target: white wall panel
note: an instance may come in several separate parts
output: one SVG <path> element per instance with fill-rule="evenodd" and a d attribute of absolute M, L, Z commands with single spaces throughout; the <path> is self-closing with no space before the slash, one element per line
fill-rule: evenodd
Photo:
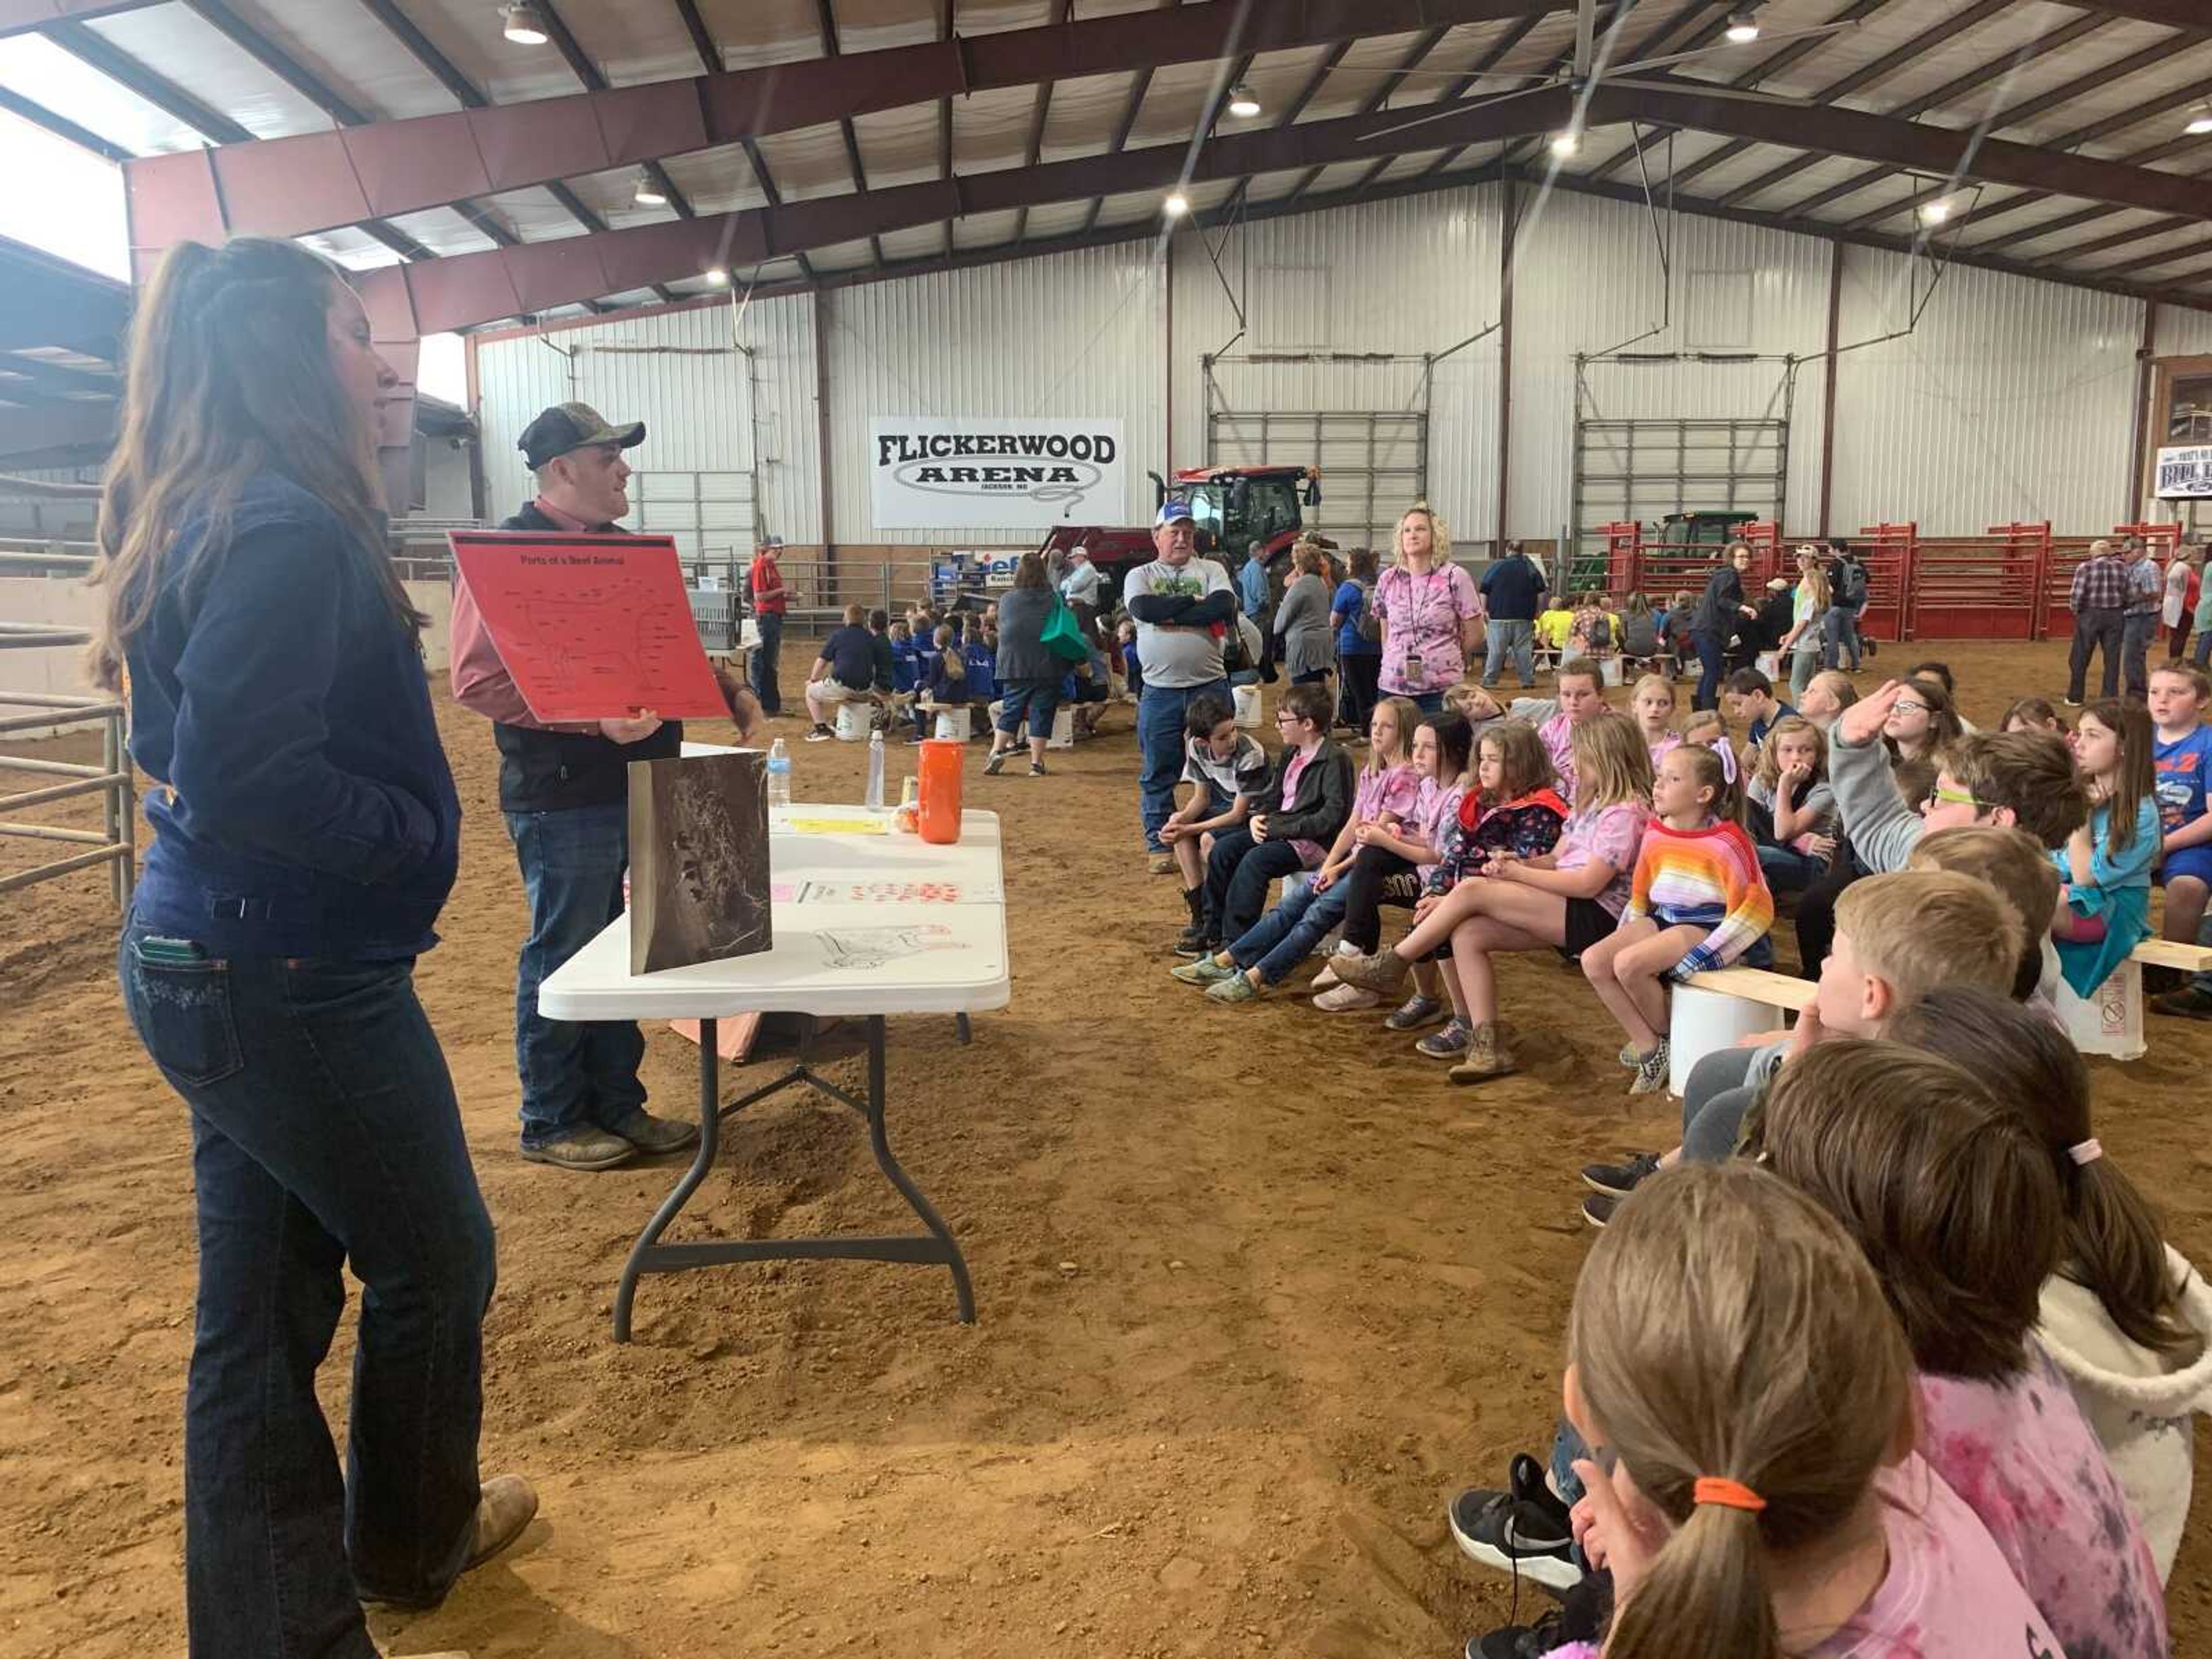
<path fill-rule="evenodd" d="M 816 389 L 816 298 L 796 295 L 752 302 L 744 312 L 738 337 L 753 352 L 750 365 L 762 521 L 767 532 L 797 545 L 822 543 L 819 425 Z"/>
<path fill-rule="evenodd" d="M 1996 523 L 2050 520 L 2058 532 L 2079 534 L 2111 526 L 2125 509 L 2142 305 L 2127 298 L 1955 266 L 1946 271 L 1911 332 L 1843 355 L 1838 387 L 1833 526 L 1844 533 L 1884 519 L 1917 521 L 1926 534 L 1978 534 Z M 1927 269 L 1899 255 L 1851 247 L 1845 254 L 1838 341 L 1844 347 L 1909 327 L 1915 276 L 1926 294 Z"/>
<path fill-rule="evenodd" d="M 869 421 L 886 416 L 1105 416 L 1121 420 L 1131 479 L 1126 501 L 1097 506 L 1117 522 L 1148 522 L 1152 496 L 1143 471 L 1159 465 L 1166 447 L 1162 339 L 1164 278 L 1150 241 L 1136 241 L 1059 255 L 836 289 L 823 296 L 828 343 L 834 537 L 840 543 L 956 545 L 1030 544 L 1040 538 L 1031 529 L 883 529 L 872 524 L 867 462 Z"/>
<path fill-rule="evenodd" d="M 2168 305 L 2160 307 L 2156 324 L 2155 349 L 2157 356 L 2212 355 L 2212 311 L 2200 311 Z"/>
<path fill-rule="evenodd" d="M 1207 428 L 1204 356 L 1320 351 L 1396 356 L 1398 362 L 1218 363 L 1214 379 L 1221 404 L 1235 410 L 1405 410 L 1420 406 L 1424 354 L 1440 354 L 1499 319 L 1498 191 L 1486 185 L 1385 200 L 1237 226 L 1220 245 L 1218 273 L 1206 251 L 1219 234 L 1185 230 L 1174 246 L 1174 465 L 1203 465 Z M 1436 365 L 1429 392 L 1428 495 L 1461 545 L 1489 539 L 1495 532 L 1499 337 L 1495 333 Z M 1301 453 L 1270 454 L 1274 463 L 1310 463 L 1316 458 Z M 1245 314 L 1245 337 L 1237 340 L 1239 306 Z"/>
<path fill-rule="evenodd" d="M 1791 420 L 1787 517 L 1793 530 L 1816 519 L 1823 393 L 1821 364 L 1801 365 L 1792 398 L 1785 397 L 1788 355 L 1813 358 L 1824 349 L 1830 256 L 1826 243 L 1756 227 L 1687 216 L 1661 222 L 1671 237 L 1672 314 L 1648 215 L 1642 207 L 1559 192 L 1541 198 L 1526 190 L 1516 240 L 1510 523 L 1516 536 L 1556 538 L 1571 518 L 1576 396 L 1575 357 L 1622 347 L 1643 355 L 1698 350 L 1752 354 L 1765 360 L 1740 364 L 1686 362 L 1590 364 L 1586 374 L 1595 416 L 1605 418 L 1780 418 L 1786 410 Z"/>

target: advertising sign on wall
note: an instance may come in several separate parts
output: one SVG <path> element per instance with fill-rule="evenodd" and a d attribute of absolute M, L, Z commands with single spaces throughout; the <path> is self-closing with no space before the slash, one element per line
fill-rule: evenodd
<path fill-rule="evenodd" d="M 2155 495 L 2160 500 L 2212 498 L 2212 445 L 2160 447 L 2157 452 Z"/>
<path fill-rule="evenodd" d="M 989 417 L 887 416 L 870 420 L 871 494 L 874 526 L 878 529 L 958 527 L 1048 529 L 1058 523 L 1115 521 L 1127 513 L 1121 422 L 1117 419 L 1006 419 Z"/>

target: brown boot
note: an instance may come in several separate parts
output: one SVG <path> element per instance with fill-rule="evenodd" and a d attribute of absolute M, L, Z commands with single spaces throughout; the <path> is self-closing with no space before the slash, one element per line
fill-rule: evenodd
<path fill-rule="evenodd" d="M 1493 1021 L 1475 1025 L 1463 1059 L 1450 1068 L 1448 1076 L 1453 1083 L 1460 1085 L 1474 1084 L 1513 1073 L 1516 1068 L 1512 1056 L 1501 1041 L 1498 1025 Z"/>
<path fill-rule="evenodd" d="M 501 1553 L 519 1537 L 537 1513 L 538 1498 L 529 1482 L 516 1475 L 498 1475 L 482 1482 L 471 1547 L 464 1571 L 473 1569 Z"/>

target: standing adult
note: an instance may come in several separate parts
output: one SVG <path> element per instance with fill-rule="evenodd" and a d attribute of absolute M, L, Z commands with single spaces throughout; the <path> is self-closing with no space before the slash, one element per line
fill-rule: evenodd
<path fill-rule="evenodd" d="M 109 690 L 128 687 L 133 760 L 162 787 L 145 798 L 155 836 L 118 946 L 122 994 L 140 1041 L 190 1110 L 199 1275 L 185 1428 L 185 1542 L 189 1651 L 195 1659 L 286 1655 L 374 1659 L 361 1598 L 427 1607 L 527 1525 L 537 1498 L 516 1476 L 478 1481 L 483 1317 L 495 1282 L 494 1233 L 472 1170 L 448 1069 L 411 981 L 456 872 L 460 810 L 423 680 L 416 611 L 390 562 L 374 444 L 380 409 L 395 380 L 342 272 L 291 242 L 240 238 L 217 250 L 185 241 L 173 247 L 137 306 L 121 422 L 99 519 L 105 604 L 94 669 Z M 315 1387 L 345 1302 L 344 1268 L 363 1283 L 343 1477 Z"/>
<path fill-rule="evenodd" d="M 2200 595 L 2200 568 L 2203 559 L 2201 546 L 2186 542 L 2178 548 L 2166 572 L 2161 619 L 2169 630 L 2168 662 L 2179 662 L 2186 648 Z"/>
<path fill-rule="evenodd" d="M 1759 611 L 1746 600 L 1742 580 L 1753 561 L 1749 545 L 1740 542 L 1732 544 L 1707 581 L 1692 617 L 1690 634 L 1701 668 L 1692 702 L 1692 710 L 1716 708 L 1729 641 L 1744 622 L 1756 620 Z"/>
<path fill-rule="evenodd" d="M 1492 562 L 1479 585 L 1485 611 L 1486 654 L 1481 682 L 1485 687 L 1496 687 L 1509 653 L 1522 689 L 1530 689 L 1534 683 L 1533 634 L 1534 621 L 1541 609 L 1549 582 L 1540 564 L 1527 556 L 1519 542 L 1507 542 L 1504 556 Z"/>
<path fill-rule="evenodd" d="M 2123 627 L 2124 674 L 2127 697 L 2140 702 L 2148 698 L 2148 648 L 2160 625 L 2165 585 L 2164 574 L 2143 538 L 2131 536 L 2126 539 L 2127 593 Z"/>
<path fill-rule="evenodd" d="M 1802 697 L 1808 683 L 1820 669 L 1826 616 L 1832 608 L 1832 590 L 1817 548 L 1808 544 L 1796 549 L 1798 580 L 1793 592 L 1791 626 L 1780 642 L 1789 664 L 1789 678 L 1793 697 Z"/>
<path fill-rule="evenodd" d="M 775 716 L 782 714 L 778 676 L 781 641 L 787 604 L 787 594 L 779 562 L 782 538 L 773 536 L 764 538 L 748 570 L 747 580 L 759 641 L 750 664 L 750 681 L 766 715 Z"/>
<path fill-rule="evenodd" d="M 683 728 L 647 711 L 590 722 L 549 725 L 534 717 L 509 674 L 465 583 L 456 581 L 452 617 L 450 682 L 457 702 L 490 720 L 501 759 L 499 799 L 525 883 L 532 927 L 518 960 L 515 1018 L 523 1159 L 578 1171 L 602 1170 L 630 1162 L 638 1153 L 678 1150 L 697 1139 L 697 1127 L 652 1115 L 639 1073 L 645 1042 L 634 1021 L 552 1021 L 538 1012 L 538 985 L 625 910 L 622 881 L 628 864 L 628 763 L 678 755 Z M 643 441 L 643 423 L 614 427 L 587 405 L 574 403 L 547 408 L 524 429 L 520 444 L 536 481 L 536 496 L 500 528 L 555 533 L 616 533 L 629 508 L 624 450 Z"/>
<path fill-rule="evenodd" d="M 1338 660 L 1340 720 L 1354 732 L 1365 732 L 1378 695 L 1382 647 L 1380 640 L 1367 638 L 1362 624 L 1371 611 L 1377 564 L 1372 549 L 1353 548 L 1348 555 L 1346 578 L 1336 588 L 1332 605 L 1332 618 L 1335 625 Z"/>
<path fill-rule="evenodd" d="M 1821 665 L 1826 668 L 1843 667 L 1847 658 L 1849 671 L 1856 674 L 1861 668 L 1862 647 L 1858 623 L 1869 597 L 1868 574 L 1857 550 L 1844 541 L 1829 543 L 1832 561 L 1829 569 L 1830 604 L 1822 623 Z"/>
<path fill-rule="evenodd" d="M 1332 594 L 1322 572 L 1325 568 L 1322 550 L 1313 541 L 1302 539 L 1294 544 L 1291 552 L 1293 574 L 1274 617 L 1274 629 L 1285 643 L 1285 666 L 1293 684 L 1322 683 L 1327 680 L 1335 657 L 1330 628 Z"/>
<path fill-rule="evenodd" d="M 1095 645 L 1099 642 L 1098 623 L 1103 580 L 1085 546 L 1077 546 L 1067 555 L 1068 568 L 1058 588 L 1075 617 L 1086 642 Z"/>
<path fill-rule="evenodd" d="M 1016 745 L 1026 718 L 1031 777 L 1046 776 L 1045 755 L 1068 665 L 1044 643 L 1042 634 L 1055 613 L 1056 601 L 1039 553 L 1024 552 L 1018 562 L 1012 585 L 1000 603 L 995 673 L 1000 690 L 1000 708 L 987 775 L 996 775 Z"/>
<path fill-rule="evenodd" d="M 2086 558 L 2076 568 L 2070 585 L 2069 605 L 2074 617 L 2066 702 L 2070 707 L 2081 706 L 2090 653 L 2101 651 L 2101 696 L 2108 699 L 2118 695 L 2121 651 L 2130 589 L 2128 566 L 2107 539 L 2099 538 L 2090 543 Z"/>
<path fill-rule="evenodd" d="M 1264 541 L 1255 538 L 1249 548 L 1247 560 L 1237 571 L 1236 587 L 1239 611 L 1253 622 L 1263 638 L 1263 650 L 1257 665 L 1263 680 L 1271 684 L 1278 679 L 1275 665 L 1279 655 L 1277 635 L 1269 626 L 1271 580 L 1266 558 Z"/>
<path fill-rule="evenodd" d="M 1124 602 L 1136 626 L 1136 650 L 1143 679 L 1137 719 L 1141 758 L 1141 812 L 1146 847 L 1156 871 L 1172 872 L 1173 858 L 1158 833 L 1174 810 L 1174 786 L 1183 767 L 1185 718 L 1190 703 L 1208 694 L 1231 702 L 1221 641 L 1240 609 L 1225 573 L 1215 560 L 1195 558 L 1195 529 L 1188 501 L 1170 498 L 1158 509 L 1152 538 L 1158 558 L 1129 572 L 1124 581 Z"/>
<path fill-rule="evenodd" d="M 1407 696 L 1425 713 L 1440 712 L 1444 692 L 1463 678 L 1467 653 L 1481 641 L 1482 602 L 1473 579 L 1451 561 L 1443 526 L 1425 501 L 1402 514 L 1395 533 L 1396 563 L 1379 577 L 1374 596 L 1386 629 L 1378 686 L 1384 694 Z"/>

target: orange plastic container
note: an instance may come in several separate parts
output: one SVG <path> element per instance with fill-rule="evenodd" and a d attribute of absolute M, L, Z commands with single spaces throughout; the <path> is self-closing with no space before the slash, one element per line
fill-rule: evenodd
<path fill-rule="evenodd" d="M 957 843 L 960 835 L 962 805 L 962 784 L 965 744 L 951 740 L 931 739 L 922 744 L 919 766 L 919 830 L 922 841 L 938 844 Z"/>

